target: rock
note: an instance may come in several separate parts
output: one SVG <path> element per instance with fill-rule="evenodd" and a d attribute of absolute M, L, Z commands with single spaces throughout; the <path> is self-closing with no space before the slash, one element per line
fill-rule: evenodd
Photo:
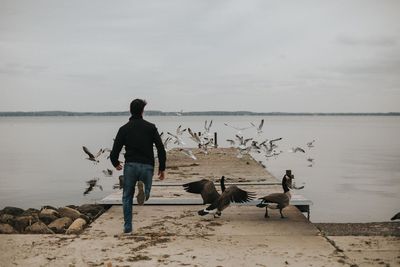
<path fill-rule="evenodd" d="M 69 227 L 66 232 L 66 234 L 77 234 L 81 232 L 86 224 L 86 222 L 85 220 L 81 218 L 77 218 Z"/>
<path fill-rule="evenodd" d="M 51 209 L 57 211 L 58 211 L 58 209 L 54 207 L 49 205 L 46 205 L 41 207 L 41 211 L 44 209 Z"/>
<path fill-rule="evenodd" d="M 55 210 L 51 209 L 44 208 L 46 209 L 42 209 L 39 214 L 39 219 L 46 224 L 49 224 L 55 220 L 61 217 L 59 213 Z"/>
<path fill-rule="evenodd" d="M 20 215 L 23 216 L 38 216 L 38 215 L 40 211 L 38 209 L 32 208 L 30 208 L 26 210 Z"/>
<path fill-rule="evenodd" d="M 104 208 L 102 205 L 88 204 L 84 204 L 77 208 L 79 212 L 83 213 L 93 219 L 94 218 L 96 218 L 99 214 L 103 213 L 105 209 Z"/>
<path fill-rule="evenodd" d="M 71 225 L 73 221 L 69 218 L 67 217 L 63 217 L 55 220 L 48 225 L 49 228 L 56 233 L 65 233 L 66 229 Z"/>
<path fill-rule="evenodd" d="M 15 234 L 18 232 L 9 224 L 0 223 L 0 233 L 3 234 Z"/>
<path fill-rule="evenodd" d="M 27 232 L 25 233 L 40 234 L 54 234 L 54 233 L 51 229 L 47 227 L 47 225 L 40 221 L 38 221 L 30 226 L 26 227 L 25 231 Z"/>
<path fill-rule="evenodd" d="M 17 231 L 21 233 L 24 232 L 27 227 L 39 221 L 38 218 L 37 218 L 33 216 L 19 216 L 14 219 L 14 224 L 13 222 L 14 227 Z"/>
<path fill-rule="evenodd" d="M 81 214 L 80 218 L 84 219 L 87 223 L 90 223 L 91 222 L 91 218 L 85 215 L 86 214 Z"/>
<path fill-rule="evenodd" d="M 14 221 L 14 216 L 9 214 L 2 214 L 0 217 L 0 223 L 13 225 Z"/>
<path fill-rule="evenodd" d="M 15 207 L 5 207 L 2 211 L 3 214 L 7 214 L 15 216 L 17 216 L 21 215 L 24 211 L 23 209 Z"/>
<path fill-rule="evenodd" d="M 60 207 L 58 210 L 61 217 L 68 217 L 72 219 L 73 220 L 75 220 L 81 216 L 81 213 L 79 211 L 69 207 Z"/>

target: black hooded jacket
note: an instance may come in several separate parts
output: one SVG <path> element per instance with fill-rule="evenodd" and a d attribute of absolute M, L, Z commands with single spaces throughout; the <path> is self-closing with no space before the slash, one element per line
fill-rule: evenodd
<path fill-rule="evenodd" d="M 166 153 L 157 129 L 155 125 L 145 120 L 140 116 L 132 116 L 127 123 L 120 128 L 115 139 L 113 147 L 110 155 L 110 159 L 114 167 L 119 166 L 119 155 L 122 148 L 125 144 L 125 162 L 134 162 L 148 164 L 154 166 L 155 162 L 154 158 L 153 145 L 154 143 L 156 146 L 159 163 L 159 171 L 164 171 L 166 167 Z"/>

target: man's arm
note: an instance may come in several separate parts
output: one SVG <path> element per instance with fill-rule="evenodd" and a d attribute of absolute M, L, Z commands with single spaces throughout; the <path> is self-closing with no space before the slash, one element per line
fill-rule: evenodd
<path fill-rule="evenodd" d="M 155 129 L 154 138 L 154 142 L 156 146 L 158 156 L 159 164 L 159 173 L 158 171 L 159 178 L 160 180 L 164 180 L 165 176 L 166 162 L 166 154 L 165 149 L 159 134 L 157 128 Z"/>
<path fill-rule="evenodd" d="M 122 148 L 124 144 L 123 143 L 123 135 L 121 129 L 122 128 L 120 128 L 114 141 L 113 147 L 111 152 L 110 153 L 110 159 L 112 164 L 117 170 L 121 170 L 122 168 L 122 166 L 119 160 L 119 155 Z"/>

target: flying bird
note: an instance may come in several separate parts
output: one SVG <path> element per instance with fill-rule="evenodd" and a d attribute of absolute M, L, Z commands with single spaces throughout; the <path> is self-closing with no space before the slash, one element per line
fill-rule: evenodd
<path fill-rule="evenodd" d="M 252 123 L 251 123 L 253 126 L 254 127 L 257 129 L 257 134 L 260 134 L 264 131 L 262 130 L 264 123 L 264 119 L 262 119 L 258 127 L 256 127 L 256 125 Z"/>
<path fill-rule="evenodd" d="M 300 152 L 305 153 L 305 150 L 303 148 L 299 147 L 294 147 L 290 150 L 289 151 L 289 152 L 294 153 Z"/>
<path fill-rule="evenodd" d="M 180 151 L 185 155 L 193 159 L 193 160 L 197 160 L 196 156 L 195 156 L 191 150 L 184 148 L 179 148 L 179 152 Z"/>
<path fill-rule="evenodd" d="M 84 146 L 82 147 L 84 152 L 88 155 L 88 158 L 85 158 L 91 161 L 97 162 L 98 164 L 99 160 L 97 158 L 104 152 L 103 149 L 100 149 L 98 153 L 95 155 L 94 155 Z"/>
<path fill-rule="evenodd" d="M 231 139 L 226 139 L 226 140 L 230 145 L 231 146 L 235 146 L 235 141 Z"/>
<path fill-rule="evenodd" d="M 233 126 L 227 123 L 224 123 L 224 125 L 232 128 L 237 130 L 238 131 L 237 134 L 241 134 L 242 132 L 243 131 L 247 129 L 253 128 L 254 127 L 253 125 L 248 127 L 239 127 Z"/>
<path fill-rule="evenodd" d="M 310 149 L 315 146 L 312 144 L 316 141 L 315 140 L 311 140 L 313 141 L 307 142 L 307 144 L 306 144 L 309 149 Z"/>
<path fill-rule="evenodd" d="M 109 169 L 104 170 L 102 171 L 105 176 L 108 177 L 112 177 L 113 173 L 113 170 Z"/>
<path fill-rule="evenodd" d="M 103 189 L 101 185 L 97 184 L 99 180 L 98 178 L 96 178 L 86 181 L 86 183 L 88 186 L 84 192 L 83 195 L 86 195 L 94 189 L 94 187 L 99 187 L 100 190 L 103 191 Z"/>
<path fill-rule="evenodd" d="M 398 213 L 394 215 L 391 219 L 392 220 L 399 220 L 400 218 L 400 212 L 398 212 Z"/>
<path fill-rule="evenodd" d="M 199 215 L 203 216 L 207 214 L 213 214 L 215 219 L 216 215 L 221 216 L 223 210 L 227 208 L 230 204 L 232 202 L 242 203 L 251 201 L 254 197 L 254 193 L 246 191 L 241 189 L 235 185 L 232 185 L 227 188 L 225 186 L 225 178 L 226 177 L 222 176 L 220 182 L 222 193 L 218 193 L 213 182 L 207 179 L 202 179 L 202 180 L 189 183 L 182 185 L 186 191 L 190 193 L 201 194 L 203 200 L 203 204 L 211 204 L 205 209 L 197 211 Z"/>

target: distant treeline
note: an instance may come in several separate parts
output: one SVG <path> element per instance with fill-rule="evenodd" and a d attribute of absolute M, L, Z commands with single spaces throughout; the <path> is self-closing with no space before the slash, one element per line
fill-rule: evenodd
<path fill-rule="evenodd" d="M 145 116 L 400 116 L 400 112 L 376 113 L 302 113 L 280 112 L 260 112 L 238 111 L 210 111 L 176 112 L 166 112 L 153 110 L 145 111 Z M 21 112 L 0 112 L 0 116 L 4 117 L 6 116 L 10 117 L 15 116 L 130 116 L 130 113 L 127 111 L 115 112 L 79 112 L 57 111 L 48 111 L 26 112 Z"/>

